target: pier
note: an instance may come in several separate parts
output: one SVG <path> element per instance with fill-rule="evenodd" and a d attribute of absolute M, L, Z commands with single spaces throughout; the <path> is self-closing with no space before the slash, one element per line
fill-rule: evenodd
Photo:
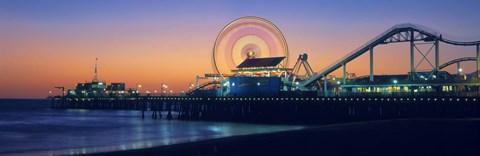
<path fill-rule="evenodd" d="M 401 97 L 298 97 L 280 98 L 276 97 L 248 98 L 192 97 L 172 97 L 146 96 L 145 97 L 127 98 L 72 98 L 58 97 L 52 99 L 52 107 L 59 109 L 87 109 L 110 110 L 138 110 L 143 119 L 149 116 L 154 119 L 159 119 L 164 117 L 168 119 L 189 120 L 218 121 L 254 122 L 271 123 L 323 123 L 386 119 L 407 118 L 433 118 L 480 117 L 480 106 L 476 97 Z"/>
<path fill-rule="evenodd" d="M 96 62 L 92 81 L 78 84 L 64 95 L 52 98 L 52 107 L 62 109 L 98 109 L 121 110 L 139 110 L 143 119 L 149 116 L 154 119 L 165 118 L 169 119 L 279 123 L 320 123 L 407 118 L 479 117 L 480 83 L 480 40 L 472 41 L 458 41 L 424 26 L 408 23 L 395 25 L 316 73 L 312 67 L 307 53 L 300 53 L 293 68 L 288 67 L 289 53 L 286 40 L 278 27 L 268 20 L 259 17 L 249 16 L 239 18 L 226 25 L 220 32 L 215 41 L 212 56 L 215 73 L 207 73 L 202 76 L 197 75 L 195 85 L 190 83 L 188 92 L 181 91 L 177 94 L 182 96 L 166 96 L 168 86 L 162 82 L 160 86 L 160 97 L 155 89 L 152 93 L 146 89 L 145 94 L 140 92 L 141 84 L 136 84 L 135 88 L 127 88 L 124 82 L 107 83 L 98 79 Z M 410 49 L 402 54 L 410 56 L 409 65 L 403 65 L 410 69 L 407 73 L 391 75 L 374 74 L 374 48 L 390 44 L 406 43 Z M 440 43 L 455 46 L 468 47 L 476 57 L 460 57 L 440 65 Z M 347 64 L 363 55 L 369 55 L 369 75 L 357 76 L 354 71 L 347 70 Z M 460 64 L 466 61 L 474 61 L 476 66 L 473 72 L 462 72 Z M 241 37 L 246 35 L 259 40 L 251 43 L 243 42 Z M 453 74 L 443 69 L 456 63 L 456 70 Z M 338 70 L 343 73 L 340 77 L 331 74 Z M 428 63 L 427 69 L 419 69 L 423 63 Z M 434 59 L 428 58 L 430 51 L 434 55 Z M 420 45 L 426 45 L 427 49 L 421 48 Z M 391 67 L 392 63 L 382 66 Z M 261 38 L 273 38 L 265 41 Z M 269 43 L 262 49 L 263 43 Z M 63 87 L 57 87 L 64 93 Z M 169 95 L 174 95 L 171 89 Z M 414 59 L 420 54 L 421 58 Z"/>

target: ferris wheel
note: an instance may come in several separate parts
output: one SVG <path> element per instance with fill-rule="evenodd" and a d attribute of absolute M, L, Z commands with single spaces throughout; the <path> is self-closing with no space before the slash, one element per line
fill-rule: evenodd
<path fill-rule="evenodd" d="M 272 23 L 262 18 L 250 16 L 236 19 L 225 26 L 219 34 L 215 42 L 213 50 L 213 64 L 216 72 L 222 77 L 232 73 L 231 70 L 234 69 L 247 58 L 286 57 L 280 64 L 281 66 L 286 67 L 288 60 L 288 49 L 286 41 L 280 30 Z"/>

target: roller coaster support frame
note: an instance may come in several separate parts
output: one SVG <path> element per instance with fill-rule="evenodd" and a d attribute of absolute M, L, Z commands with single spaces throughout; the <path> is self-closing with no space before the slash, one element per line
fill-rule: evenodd
<path fill-rule="evenodd" d="M 345 85 L 346 84 L 346 80 L 347 76 L 346 71 L 347 70 L 346 67 L 346 63 L 344 63 L 343 66 L 343 83 L 341 84 Z"/>
<path fill-rule="evenodd" d="M 328 83 L 327 78 L 327 76 L 324 76 L 324 88 L 323 93 L 324 91 L 324 96 L 327 96 L 328 94 L 327 81 Z"/>
<path fill-rule="evenodd" d="M 370 47 L 370 82 L 373 82 L 374 81 L 374 77 L 373 64 L 374 63 L 373 56 L 373 47 Z"/>
<path fill-rule="evenodd" d="M 437 78 L 438 77 L 439 65 L 439 40 L 437 37 L 435 40 L 435 63 L 434 72 L 435 70 L 434 74 Z"/>
<path fill-rule="evenodd" d="M 414 47 L 414 32 L 413 29 L 410 33 L 410 80 L 415 80 L 415 72 L 414 55 L 415 54 Z"/>
<path fill-rule="evenodd" d="M 477 79 L 480 79 L 480 70 L 479 72 L 480 66 L 480 44 L 477 44 L 476 47 L 476 58 L 477 74 Z"/>

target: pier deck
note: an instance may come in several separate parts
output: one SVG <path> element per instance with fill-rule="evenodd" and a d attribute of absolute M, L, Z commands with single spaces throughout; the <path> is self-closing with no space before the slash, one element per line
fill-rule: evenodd
<path fill-rule="evenodd" d="M 120 110 L 137 110 L 142 113 L 142 118 L 145 118 L 145 112 L 150 112 L 153 119 L 162 118 L 165 114 L 167 119 L 193 120 L 231 121 L 250 122 L 295 123 L 321 123 L 387 119 L 401 118 L 460 117 L 480 117 L 480 108 L 478 98 L 474 97 L 463 98 L 455 97 L 404 97 L 400 98 L 388 97 L 345 97 L 279 98 L 275 97 L 271 98 L 266 97 L 262 98 L 226 98 L 204 97 L 172 97 L 144 96 L 146 97 L 126 98 L 76 98 L 58 97 L 52 99 L 52 107 L 60 109 L 97 109 Z"/>

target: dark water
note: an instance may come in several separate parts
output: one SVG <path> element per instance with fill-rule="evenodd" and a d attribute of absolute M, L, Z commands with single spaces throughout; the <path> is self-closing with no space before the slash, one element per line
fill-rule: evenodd
<path fill-rule="evenodd" d="M 141 119 L 141 112 L 137 111 L 80 110 L 65 110 L 51 109 L 49 101 L 45 100 L 0 100 L 0 155 L 55 155 L 84 154 L 109 151 L 114 151 L 145 148 L 214 138 L 261 133 L 268 133 L 289 130 L 302 129 L 302 126 L 265 125 L 215 122 L 197 122 L 191 121 L 165 120 Z"/>

